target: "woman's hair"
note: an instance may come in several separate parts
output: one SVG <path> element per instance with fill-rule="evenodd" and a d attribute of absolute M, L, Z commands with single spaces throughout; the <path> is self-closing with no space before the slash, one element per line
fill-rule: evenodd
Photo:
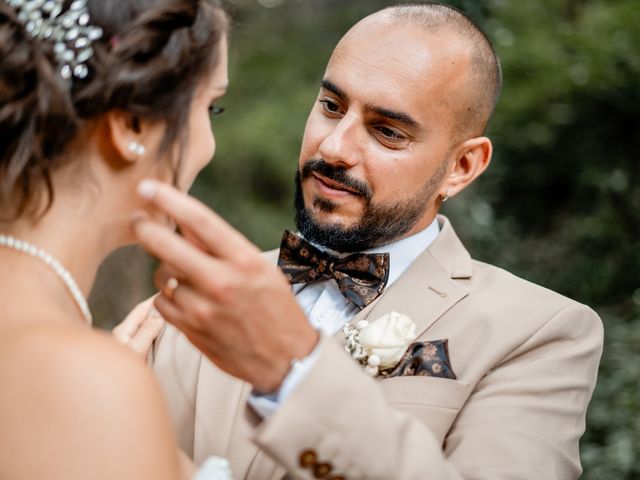
<path fill-rule="evenodd" d="M 133 118 L 164 122 L 166 128 L 161 151 L 175 151 L 169 148 L 177 142 L 183 145 L 186 140 L 184 126 L 187 122 L 193 95 L 202 81 L 218 62 L 218 46 L 228 27 L 227 19 L 217 0 L 87 0 L 90 25 L 103 29 L 102 37 L 92 43 L 93 54 L 85 63 L 89 70 L 86 78 L 63 79 L 55 54 L 53 40 L 33 38 L 15 8 L 0 0 L 0 220 L 6 220 L 28 214 L 35 215 L 42 212 L 42 194 L 46 195 L 45 209 L 51 205 L 54 195 L 51 174 L 66 161 L 62 154 L 76 137 L 85 121 L 114 109 L 129 112 Z M 65 7 L 70 8 L 71 0 L 65 2 Z"/>

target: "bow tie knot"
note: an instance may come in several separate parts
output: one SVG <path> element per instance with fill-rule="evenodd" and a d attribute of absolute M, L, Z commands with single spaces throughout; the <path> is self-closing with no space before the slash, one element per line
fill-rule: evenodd
<path fill-rule="evenodd" d="M 389 253 L 371 254 L 356 253 L 344 256 L 336 256 L 318 249 L 299 236 L 289 231 L 285 231 L 282 239 L 278 264 L 281 269 L 291 284 L 302 283 L 313 283 L 320 280 L 332 278 L 336 281 L 341 292 L 345 298 L 361 309 L 370 303 L 381 294 L 388 280 L 389 262 Z"/>
<path fill-rule="evenodd" d="M 316 268 L 317 272 L 320 276 L 330 276 L 333 270 L 334 262 L 326 258 L 322 258 L 318 260 L 317 269 Z"/>

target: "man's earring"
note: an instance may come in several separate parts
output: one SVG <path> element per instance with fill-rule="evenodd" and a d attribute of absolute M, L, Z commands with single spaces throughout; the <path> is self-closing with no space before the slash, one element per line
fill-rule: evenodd
<path fill-rule="evenodd" d="M 446 192 L 443 196 L 443 194 L 440 194 L 440 198 L 442 203 L 446 202 L 450 197 L 450 191 L 448 188 Z"/>
<path fill-rule="evenodd" d="M 145 147 L 141 144 L 135 141 L 131 141 L 128 145 L 128 149 L 130 152 L 140 156 L 144 155 L 146 151 Z"/>

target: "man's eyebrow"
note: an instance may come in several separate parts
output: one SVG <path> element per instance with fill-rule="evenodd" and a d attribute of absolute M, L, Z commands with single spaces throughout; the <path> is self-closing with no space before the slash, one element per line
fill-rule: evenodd
<path fill-rule="evenodd" d="M 419 123 L 412 117 L 408 114 L 400 112 L 396 112 L 385 108 L 371 105 L 367 105 L 366 109 L 372 111 L 381 116 L 385 117 L 403 124 L 407 126 L 415 128 L 419 127 Z"/>
<path fill-rule="evenodd" d="M 324 78 L 321 82 L 321 87 L 333 93 L 342 100 L 347 100 L 348 98 L 347 94 L 341 89 L 336 85 L 330 81 Z"/>
<path fill-rule="evenodd" d="M 408 114 L 394 111 L 381 107 L 369 104 L 367 104 L 366 109 L 379 115 L 413 128 L 418 128 L 420 125 L 415 119 Z M 348 95 L 334 83 L 327 79 L 322 79 L 321 84 L 322 88 L 326 89 L 334 94 L 342 100 L 348 100 Z"/>

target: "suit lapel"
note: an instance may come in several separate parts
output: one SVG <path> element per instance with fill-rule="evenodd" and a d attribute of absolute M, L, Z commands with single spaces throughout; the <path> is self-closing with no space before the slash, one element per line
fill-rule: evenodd
<path fill-rule="evenodd" d="M 392 311 L 404 314 L 410 317 L 416 325 L 416 338 L 420 336 L 440 317 L 468 294 L 469 287 L 456 280 L 469 280 L 472 275 L 471 258 L 458 238 L 446 217 L 438 216 L 441 230 L 437 238 L 408 268 L 396 282 L 387 289 L 379 298 L 356 315 L 349 323 L 355 323 L 364 319 L 374 320 Z M 343 335 L 339 331 L 335 336 L 341 340 Z"/>
<path fill-rule="evenodd" d="M 246 396 L 246 391 L 250 386 L 226 374 L 213 365 L 203 356 L 200 366 L 195 412 L 194 451 L 194 460 L 198 463 L 202 463 L 212 453 L 222 456 L 228 456 L 230 447 L 234 442 L 237 432 L 245 427 L 242 417 L 242 411 L 244 407 L 242 401 Z M 233 465 L 249 464 L 246 459 L 230 459 Z M 246 455 L 246 449 L 236 449 L 234 456 Z"/>

